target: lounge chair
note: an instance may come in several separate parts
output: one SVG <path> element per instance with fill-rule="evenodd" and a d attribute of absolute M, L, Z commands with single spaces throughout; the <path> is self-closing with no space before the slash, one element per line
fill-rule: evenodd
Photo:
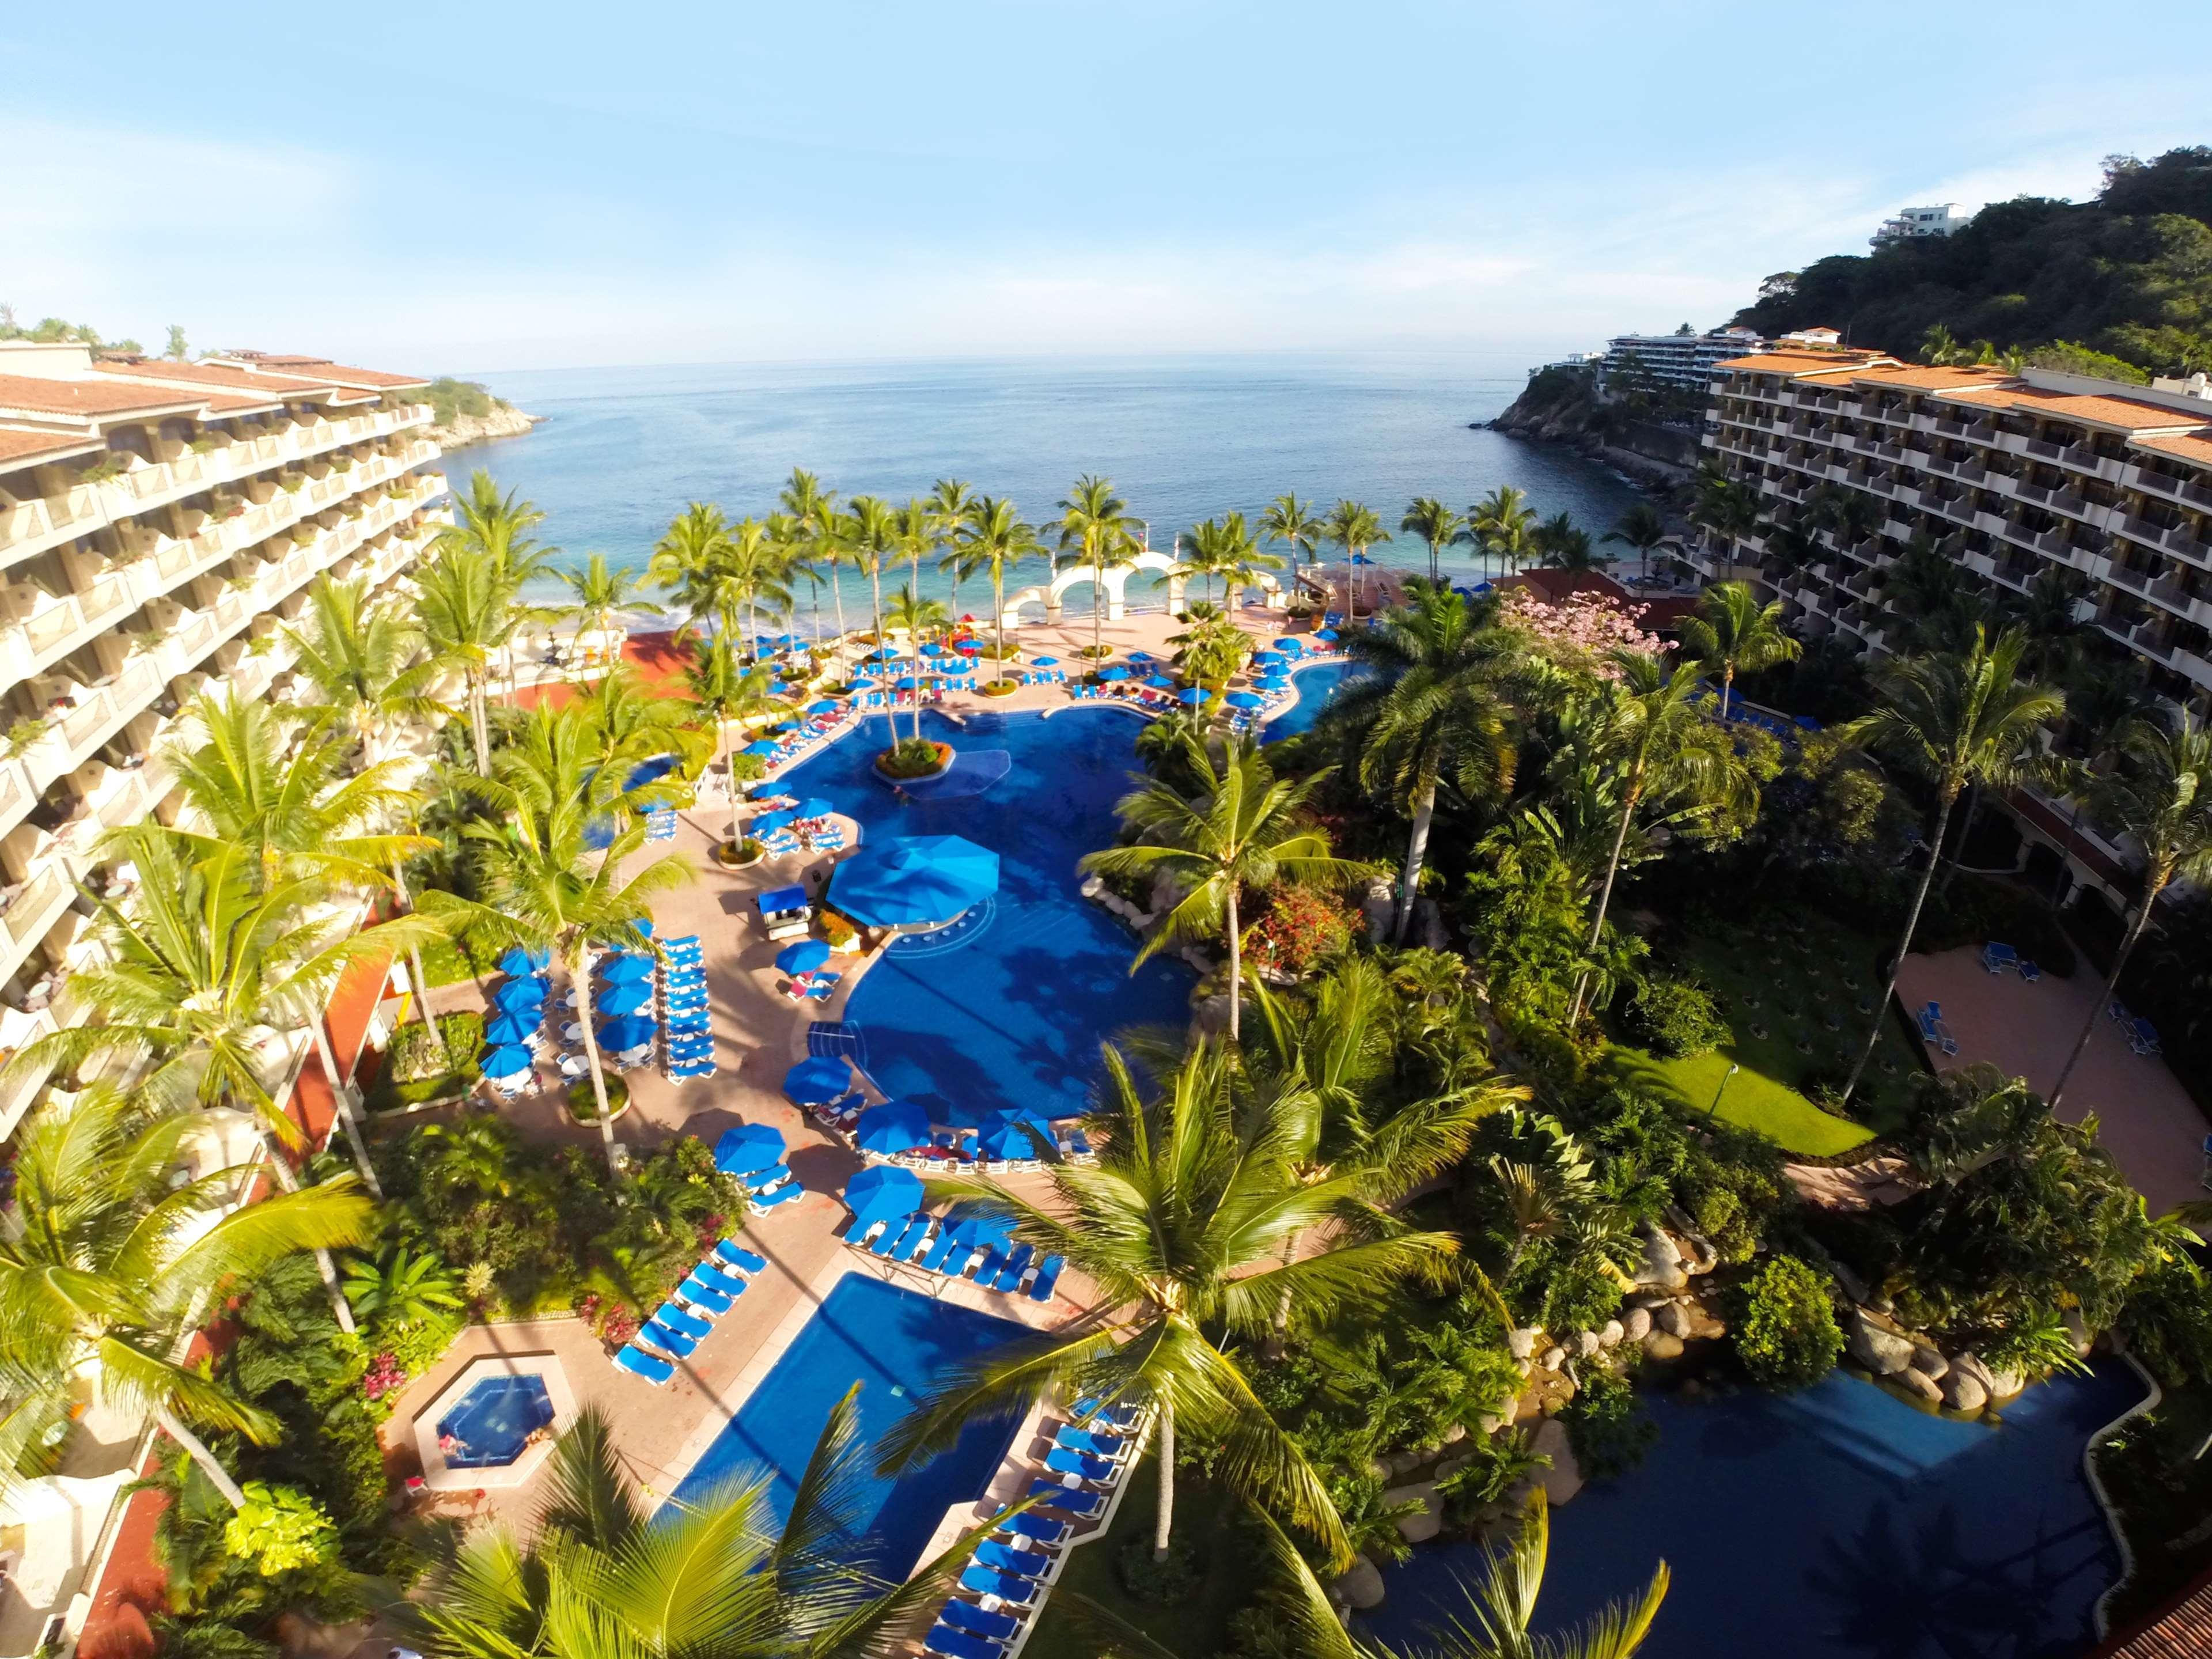
<path fill-rule="evenodd" d="M 937 1218 L 925 1215 L 920 1218 L 922 1224 L 918 1232 L 911 1228 L 895 1251 L 894 1259 L 913 1263 L 917 1263 L 933 1245 L 939 1232 Z"/>
<path fill-rule="evenodd" d="M 625 1346 L 616 1353 L 613 1363 L 620 1369 L 656 1385 L 665 1384 L 674 1375 L 675 1367 L 673 1364 L 633 1345 Z"/>
<path fill-rule="evenodd" d="M 732 1297 L 742 1295 L 747 1287 L 747 1280 L 724 1271 L 710 1255 L 696 1266 L 690 1276 L 702 1281 Z"/>
<path fill-rule="evenodd" d="M 1033 1282 L 1024 1292 L 1030 1299 L 1042 1304 L 1051 1300 L 1057 1280 L 1065 1265 L 1064 1258 L 1055 1255 L 1045 1258 Z"/>
<path fill-rule="evenodd" d="M 699 1309 L 709 1316 L 717 1316 L 727 1313 L 734 1303 L 734 1297 L 697 1278 L 696 1273 L 678 1285 L 673 1293 L 675 1297 L 687 1305 Z"/>
<path fill-rule="evenodd" d="M 1097 1422 L 1123 1429 L 1133 1427 L 1141 1414 L 1141 1407 L 1133 1402 L 1123 1401 L 1109 1405 L 1097 1396 L 1085 1396 L 1076 1401 L 1071 1407 L 1071 1414 L 1086 1424 Z"/>
<path fill-rule="evenodd" d="M 922 1643 L 925 1652 L 948 1659 L 999 1659 L 1002 1650 L 1000 1644 L 967 1632 L 949 1625 L 939 1624 L 933 1626 Z"/>
<path fill-rule="evenodd" d="M 1001 1572 L 1033 1579 L 1043 1577 L 1053 1566 L 1055 1559 L 1042 1550 L 1022 1550 L 987 1540 L 977 1546 L 974 1558 L 977 1564 Z"/>
<path fill-rule="evenodd" d="M 2108 1003 L 2106 1010 L 2107 1017 L 2123 1026 L 2131 1026 L 2134 1019 L 2132 1012 L 2120 999 L 2113 998 Z"/>
<path fill-rule="evenodd" d="M 958 1583 L 960 1588 L 977 1595 L 995 1596 L 1011 1605 L 1028 1607 L 1037 1592 L 1034 1583 L 978 1565 L 971 1565 L 963 1571 Z"/>
<path fill-rule="evenodd" d="M 887 1222 L 880 1220 L 865 1220 L 857 1217 L 839 1236 L 841 1241 L 859 1248 L 866 1248 L 888 1226 Z"/>
<path fill-rule="evenodd" d="M 1036 1254 L 1033 1245 L 1022 1243 L 1017 1246 L 991 1284 L 991 1287 L 1000 1291 L 1011 1293 L 1018 1287 L 1025 1268 Z"/>
<path fill-rule="evenodd" d="M 954 1242 L 933 1269 L 955 1279 L 963 1276 L 963 1271 L 977 1254 L 976 1248 L 970 1243 Z"/>
<path fill-rule="evenodd" d="M 714 1255 L 732 1268 L 748 1274 L 759 1273 L 768 1267 L 766 1257 L 739 1246 L 733 1239 L 725 1238 L 715 1246 Z"/>
<path fill-rule="evenodd" d="M 1004 1246 L 994 1244 L 987 1249 L 970 1277 L 975 1284 L 988 1287 L 994 1284 L 1006 1263 L 1007 1253 Z"/>
<path fill-rule="evenodd" d="M 664 1327 L 655 1322 L 647 1322 L 639 1331 L 638 1340 L 675 1359 L 687 1358 L 698 1346 L 699 1340 Z"/>
<path fill-rule="evenodd" d="M 1091 1457 L 1057 1446 L 1044 1460 L 1044 1467 L 1052 1472 L 1074 1474 L 1087 1481 L 1103 1484 L 1111 1480 L 1118 1472 L 1118 1467 L 1113 1461 Z"/>
<path fill-rule="evenodd" d="M 663 1303 L 650 1317 L 651 1322 L 656 1322 L 695 1340 L 703 1339 L 712 1329 L 711 1322 L 697 1316 L 672 1299 Z"/>
<path fill-rule="evenodd" d="M 919 1259 L 918 1265 L 927 1271 L 934 1273 L 942 1270 L 945 1261 L 955 1247 L 951 1230 L 939 1230 L 933 1238 L 925 1254 Z"/>
<path fill-rule="evenodd" d="M 797 1200 L 803 1195 L 805 1189 L 802 1185 L 793 1181 L 766 1194 L 755 1195 L 750 1201 L 756 1210 L 765 1212 Z"/>
<path fill-rule="evenodd" d="M 2017 968 L 2019 959 L 2016 951 L 2009 945 L 1990 940 L 1985 944 L 1980 954 L 1980 961 L 1986 970 L 1994 975 Z"/>
<path fill-rule="evenodd" d="M 947 1602 L 938 1615 L 939 1622 L 994 1641 L 1005 1641 L 1018 1634 L 1022 1628 L 1021 1621 L 1006 1614 L 988 1611 L 975 1604 L 956 1599 Z"/>
<path fill-rule="evenodd" d="M 995 1528 L 998 1532 L 1031 1540 L 1048 1547 L 1065 1543 L 1073 1530 L 1070 1524 L 1065 1521 L 1024 1511 L 1001 1521 Z"/>
<path fill-rule="evenodd" d="M 2160 1041 L 2154 1025 L 2147 1018 L 2138 1017 L 2132 1022 L 2130 1044 L 2133 1052 L 2139 1055 L 2157 1056 L 2162 1054 Z"/>
<path fill-rule="evenodd" d="M 1055 1435 L 1055 1446 L 1111 1461 L 1118 1461 L 1128 1449 L 1130 1442 L 1120 1437 L 1073 1426 L 1062 1426 Z"/>
<path fill-rule="evenodd" d="M 888 1259 L 901 1259 L 910 1246 L 911 1241 L 927 1224 L 927 1218 L 916 1212 L 886 1230 L 869 1248 L 871 1254 Z"/>
<path fill-rule="evenodd" d="M 2021 981 L 2027 983 L 2039 982 L 2040 976 L 2039 965 L 2032 959 L 2022 957 L 2017 961 L 2016 972 Z"/>
<path fill-rule="evenodd" d="M 763 1170 L 750 1173 L 741 1178 L 750 1193 L 756 1197 L 763 1196 L 794 1178 L 787 1165 L 778 1164 Z"/>
<path fill-rule="evenodd" d="M 1065 1486 L 1056 1480 L 1039 1479 L 1032 1482 L 1028 1496 L 1042 1499 L 1042 1507 L 1058 1510 L 1078 1517 L 1088 1517 L 1098 1514 L 1105 1501 L 1103 1495 L 1087 1491 L 1079 1486 Z"/>

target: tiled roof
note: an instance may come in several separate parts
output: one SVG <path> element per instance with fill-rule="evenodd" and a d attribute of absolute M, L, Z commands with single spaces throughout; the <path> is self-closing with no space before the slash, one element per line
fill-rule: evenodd
<path fill-rule="evenodd" d="M 0 374 L 0 411 L 89 417 L 143 410 L 196 407 L 205 394 L 135 385 L 104 378 L 63 380 Z"/>
<path fill-rule="evenodd" d="M 1948 390 L 1981 386 L 2011 378 L 2003 369 L 1983 366 L 1954 367 L 1910 366 L 1901 364 L 1873 366 L 1855 374 L 1855 379 L 1880 385 L 1929 390 Z"/>
<path fill-rule="evenodd" d="M 2185 429 L 2203 423 L 2191 416 L 2162 406 L 2108 396 L 2068 393 L 2022 386 L 1996 386 L 1944 393 L 1945 401 L 1995 409 L 2011 409 L 2130 430 Z"/>
<path fill-rule="evenodd" d="M 239 392 L 264 392 L 264 402 L 274 401 L 288 392 L 311 392 L 332 389 L 333 381 L 289 375 L 258 374 L 223 364 L 148 359 L 136 362 L 111 362 L 101 365 L 102 374 L 144 380 L 173 381 Z"/>
<path fill-rule="evenodd" d="M 1757 372 L 1777 372 L 1787 374 L 1826 372 L 1886 361 L 1880 354 L 1869 353 L 1784 349 L 1765 351 L 1741 358 L 1724 360 L 1716 365 L 1717 368 Z"/>
<path fill-rule="evenodd" d="M 428 386 L 428 378 L 337 365 L 328 359 L 299 355 L 261 354 L 254 360 L 258 367 L 276 373 L 308 375 L 340 384 L 375 391 Z"/>
<path fill-rule="evenodd" d="M 2162 434 L 2136 440 L 2140 447 L 2201 465 L 2212 465 L 2212 439 L 2193 434 Z"/>
<path fill-rule="evenodd" d="M 2202 1578 L 2160 1614 L 2133 1632 L 2118 1635 L 2097 1650 L 2094 1659 L 2201 1659 L 2212 1650 L 2212 1574 Z"/>
<path fill-rule="evenodd" d="M 49 453 L 59 455 L 104 447 L 100 440 L 82 435 L 0 427 L 0 465 L 17 464 Z"/>

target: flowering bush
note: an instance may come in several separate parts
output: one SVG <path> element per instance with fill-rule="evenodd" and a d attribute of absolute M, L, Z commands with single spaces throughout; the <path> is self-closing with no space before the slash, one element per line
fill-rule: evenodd
<path fill-rule="evenodd" d="M 362 1380 L 363 1393 L 369 1401 L 375 1401 L 400 1387 L 407 1379 L 408 1373 L 394 1354 L 387 1351 L 377 1354 Z"/>
<path fill-rule="evenodd" d="M 618 1346 L 627 1344 L 639 1332 L 640 1322 L 635 1313 L 624 1304 L 614 1304 L 606 1307 L 598 1324 L 598 1334 L 608 1345 Z"/>
<path fill-rule="evenodd" d="M 1347 948 L 1360 919 L 1342 900 L 1320 890 L 1293 886 L 1279 889 L 1270 896 L 1267 913 L 1246 933 L 1243 949 L 1256 962 L 1298 977 L 1324 961 Z"/>
<path fill-rule="evenodd" d="M 1602 660 L 1614 648 L 1655 654 L 1667 648 L 1663 641 L 1639 626 L 1647 607 L 1623 605 L 1605 594 L 1587 591 L 1571 594 L 1564 602 L 1553 605 L 1524 587 L 1506 589 L 1498 613 L 1498 625 L 1523 635 L 1532 651 L 1565 667 L 1615 679 L 1619 675 Z"/>

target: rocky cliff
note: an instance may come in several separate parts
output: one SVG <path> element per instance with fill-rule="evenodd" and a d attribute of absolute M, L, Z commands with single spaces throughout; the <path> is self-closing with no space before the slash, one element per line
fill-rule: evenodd
<path fill-rule="evenodd" d="M 499 404 L 480 416 L 457 411 L 450 422 L 432 427 L 428 435 L 446 451 L 493 439 L 526 434 L 541 417 L 522 412 L 510 405 Z"/>
<path fill-rule="evenodd" d="M 1571 444 L 1596 459 L 1646 483 L 1664 488 L 1681 483 L 1693 473 L 1698 457 L 1696 431 L 1629 415 L 1618 405 L 1601 405 L 1587 372 L 1555 367 L 1535 373 L 1520 396 L 1488 425 L 1493 429 L 1522 438 Z"/>

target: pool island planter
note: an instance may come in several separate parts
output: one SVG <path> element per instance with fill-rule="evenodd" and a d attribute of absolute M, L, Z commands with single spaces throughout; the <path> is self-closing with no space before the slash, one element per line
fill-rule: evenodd
<path fill-rule="evenodd" d="M 878 779 L 888 784 L 896 785 L 939 777 L 950 769 L 957 752 L 951 744 L 932 741 L 931 745 L 936 755 L 936 765 L 927 769 L 913 770 L 887 765 L 897 751 L 895 748 L 880 750 L 874 758 L 872 767 Z"/>
<path fill-rule="evenodd" d="M 740 870 L 752 867 L 762 862 L 767 855 L 765 848 L 760 842 L 749 838 L 741 843 L 732 843 L 726 840 L 717 842 L 710 854 L 719 866 L 730 870 Z"/>
<path fill-rule="evenodd" d="M 490 1355 L 466 1364 L 447 1386 L 415 1416 L 413 1432 L 426 1489 L 437 1492 L 514 1487 L 527 1483 L 552 1454 L 556 1439 L 574 1420 L 575 1400 L 560 1358 L 550 1352 Z M 439 1425 L 479 1383 L 525 1377 L 536 1378 L 544 1389 L 553 1413 L 545 1431 L 509 1463 L 459 1468 L 450 1467 L 440 1443 Z"/>

